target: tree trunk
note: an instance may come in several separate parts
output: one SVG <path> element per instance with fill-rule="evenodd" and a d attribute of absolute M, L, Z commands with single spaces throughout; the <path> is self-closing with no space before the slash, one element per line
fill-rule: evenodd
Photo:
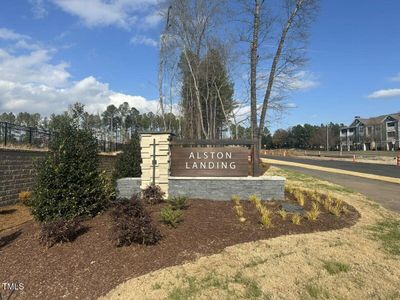
<path fill-rule="evenodd" d="M 253 160 L 252 164 L 253 176 L 258 175 L 258 170 L 259 156 L 258 149 L 259 131 L 257 127 L 257 88 L 257 70 L 258 56 L 257 52 L 258 48 L 258 43 L 260 20 L 260 0 L 255 0 L 254 14 L 253 25 L 253 36 L 251 45 L 250 56 L 250 66 L 251 70 L 250 77 L 250 87 L 251 109 L 251 122 L 252 130 L 253 152 Z"/>

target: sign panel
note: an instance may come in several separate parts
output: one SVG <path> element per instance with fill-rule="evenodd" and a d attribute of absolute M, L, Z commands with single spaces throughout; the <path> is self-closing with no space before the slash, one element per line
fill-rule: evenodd
<path fill-rule="evenodd" d="M 242 147 L 210 147 L 206 148 L 202 147 L 172 147 L 171 152 L 171 176 L 192 177 L 237 177 L 248 176 L 249 168 L 248 160 L 250 153 L 249 149 Z"/>

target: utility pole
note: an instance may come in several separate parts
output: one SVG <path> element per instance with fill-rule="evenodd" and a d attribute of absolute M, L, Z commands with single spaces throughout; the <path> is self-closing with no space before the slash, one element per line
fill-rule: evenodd
<path fill-rule="evenodd" d="M 328 126 L 330 125 L 327 125 L 326 128 L 326 151 L 329 151 L 329 139 Z"/>

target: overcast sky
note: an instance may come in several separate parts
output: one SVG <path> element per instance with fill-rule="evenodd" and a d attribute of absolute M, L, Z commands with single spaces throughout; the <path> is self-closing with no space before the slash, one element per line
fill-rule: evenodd
<path fill-rule="evenodd" d="M 84 103 L 91 112 L 101 111 L 111 103 L 118 105 L 126 101 L 143 112 L 157 111 L 157 88 L 158 40 L 162 24 L 156 8 L 157 0 L 116 0 L 112 1 L 96 0 L 2 0 L 0 14 L 0 112 L 11 111 L 16 113 L 21 111 L 38 112 L 44 115 L 61 112 L 76 100 Z M 349 124 L 355 115 L 367 117 L 400 111 L 400 23 L 398 17 L 400 10 L 400 0 L 323 0 L 318 18 L 312 27 L 308 54 L 310 61 L 307 67 L 296 75 L 296 90 L 289 100 L 291 108 L 287 116 L 271 124 L 271 129 L 305 123 L 319 124 L 329 121 Z"/>

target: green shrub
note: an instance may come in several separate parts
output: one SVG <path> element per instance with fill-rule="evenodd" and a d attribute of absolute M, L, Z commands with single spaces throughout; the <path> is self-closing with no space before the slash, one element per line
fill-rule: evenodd
<path fill-rule="evenodd" d="M 169 206 L 162 209 L 160 214 L 162 221 L 166 224 L 171 226 L 175 228 L 177 227 L 178 223 L 182 221 L 183 212 L 179 209 L 173 209 L 173 208 Z"/>
<path fill-rule="evenodd" d="M 163 202 L 163 197 L 165 194 L 158 185 L 149 185 L 147 188 L 142 191 L 142 194 L 143 200 L 147 203 L 152 205 L 157 204 Z"/>
<path fill-rule="evenodd" d="M 188 198 L 187 196 L 172 196 L 174 197 L 169 197 L 166 201 L 173 209 L 177 209 L 177 210 L 186 208 L 187 204 Z"/>
<path fill-rule="evenodd" d="M 128 144 L 124 145 L 122 153 L 118 154 L 116 163 L 115 164 L 115 169 L 113 173 L 113 179 L 115 180 L 120 178 L 129 177 L 141 177 L 141 155 L 140 140 L 138 134 L 134 134 L 132 138 Z"/>
<path fill-rule="evenodd" d="M 86 231 L 86 227 L 82 226 L 82 225 L 79 219 L 66 220 L 62 219 L 58 219 L 42 225 L 39 237 L 39 242 L 44 245 L 51 247 L 57 243 L 70 242 L 72 241 L 81 234 Z"/>
<path fill-rule="evenodd" d="M 80 129 L 78 124 L 71 118 L 65 116 L 57 129 L 57 133 L 53 135 L 49 148 L 50 150 L 44 159 L 37 164 L 37 181 L 33 192 L 33 196 L 29 203 L 31 207 L 33 216 L 40 222 L 46 222 L 62 218 L 67 220 L 72 219 L 78 216 L 93 216 L 102 211 L 108 204 L 111 197 L 110 190 L 104 186 L 105 178 L 99 170 L 99 159 L 97 155 L 98 148 L 97 141 L 89 129 Z"/>
<path fill-rule="evenodd" d="M 114 240 L 117 247 L 124 246 L 128 246 L 134 243 L 149 245 L 156 244 L 161 239 L 161 235 L 157 228 L 153 226 L 151 218 L 149 214 L 145 209 L 143 204 L 137 195 L 134 195 L 131 200 L 125 199 L 120 200 L 115 203 L 111 212 L 111 215 L 113 222 L 111 233 L 111 239 Z"/>

